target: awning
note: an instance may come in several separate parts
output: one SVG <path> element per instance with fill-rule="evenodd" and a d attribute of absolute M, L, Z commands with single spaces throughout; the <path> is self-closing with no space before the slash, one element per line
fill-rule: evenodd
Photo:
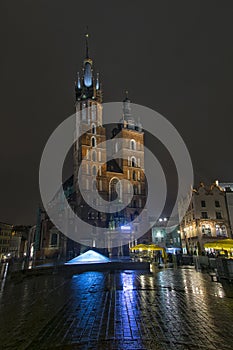
<path fill-rule="evenodd" d="M 161 251 L 162 253 L 162 257 L 165 257 L 166 255 L 166 253 L 165 248 L 159 246 L 155 244 L 139 244 L 135 246 L 130 248 L 130 250 L 136 251 L 134 250 L 145 251 Z"/>
<path fill-rule="evenodd" d="M 217 250 L 229 250 L 227 251 L 233 250 L 233 239 L 221 239 L 223 240 L 218 240 L 210 242 L 206 242 L 204 245 L 205 248 L 209 248 Z"/>

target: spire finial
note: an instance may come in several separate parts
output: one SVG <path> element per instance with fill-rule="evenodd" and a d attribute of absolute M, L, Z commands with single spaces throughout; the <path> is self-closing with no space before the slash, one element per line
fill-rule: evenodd
<path fill-rule="evenodd" d="M 125 97 L 123 101 L 124 102 L 130 102 L 129 98 L 128 97 L 128 89 L 125 89 Z"/>
<path fill-rule="evenodd" d="M 88 26 L 87 26 L 85 35 L 86 41 L 86 58 L 89 58 L 89 52 L 88 41 L 89 35 L 88 30 Z"/>
<path fill-rule="evenodd" d="M 77 72 L 77 85 L 78 89 L 81 89 L 81 84 L 79 72 Z"/>

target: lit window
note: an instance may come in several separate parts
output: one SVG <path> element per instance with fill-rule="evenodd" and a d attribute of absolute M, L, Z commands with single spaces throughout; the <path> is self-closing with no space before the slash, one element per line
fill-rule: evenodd
<path fill-rule="evenodd" d="M 136 144 L 135 140 L 132 139 L 130 142 L 130 149 L 132 150 L 136 150 Z"/>

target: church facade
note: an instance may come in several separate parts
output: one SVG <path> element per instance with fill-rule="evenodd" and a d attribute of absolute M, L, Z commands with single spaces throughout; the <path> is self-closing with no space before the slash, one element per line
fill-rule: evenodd
<path fill-rule="evenodd" d="M 76 96 L 76 101 L 75 105 L 77 117 L 76 129 L 78 141 L 74 146 L 74 188 L 76 193 L 77 207 L 77 213 L 81 219 L 86 221 L 93 226 L 93 237 L 87 241 L 83 240 L 83 244 L 95 247 L 104 237 L 99 236 L 96 227 L 104 227 L 108 229 L 110 238 L 109 254 L 111 255 L 111 242 L 114 243 L 114 237 L 118 239 L 123 229 L 129 227 L 129 232 L 122 232 L 122 244 L 117 250 L 117 254 L 124 255 L 123 246 L 126 240 L 128 241 L 128 248 L 136 242 L 135 234 L 139 228 L 137 218 L 144 208 L 146 201 L 146 186 L 144 174 L 144 133 L 141 124 L 135 120 L 131 112 L 131 105 L 127 92 L 123 104 L 122 114 L 119 118 L 119 123 L 109 130 L 109 126 L 103 125 L 103 115 L 102 92 L 98 74 L 94 75 L 93 60 L 89 57 L 87 45 L 86 57 L 83 62 L 82 75 L 78 75 L 75 88 Z M 99 195 L 106 201 L 110 203 L 114 200 L 115 212 L 111 214 L 106 212 L 104 207 L 102 208 L 97 197 L 95 205 L 98 206 L 98 210 L 93 209 L 91 205 L 87 205 L 80 191 L 80 179 L 87 198 L 90 193 L 97 188 Z M 130 195 L 130 191 L 128 182 L 132 183 L 133 193 L 133 197 L 128 206 L 124 210 L 118 211 L 117 205 L 121 202 L 121 194 Z M 115 141 L 111 143 L 113 159 L 108 159 L 105 141 L 110 138 Z M 79 179 L 78 174 L 81 166 L 81 176 Z M 123 185 L 118 181 L 127 180 Z M 120 153 L 120 159 L 115 155 Z M 117 186 L 119 186 L 119 190 L 117 194 Z M 125 252 L 129 251 L 125 246 Z"/>
<path fill-rule="evenodd" d="M 119 115 L 119 123 L 112 127 L 103 123 L 103 116 L 102 91 L 98 73 L 95 75 L 93 62 L 88 53 L 88 44 L 86 41 L 86 55 L 83 62 L 82 74 L 78 74 L 75 86 L 76 140 L 74 144 L 73 157 L 74 170 L 72 178 L 67 181 L 69 185 L 69 196 L 68 200 L 76 214 L 84 221 L 91 225 L 91 233 L 83 236 L 80 242 L 80 253 L 88 247 L 106 247 L 104 252 L 111 256 L 129 255 L 129 247 L 139 243 L 136 238 L 139 229 L 139 220 L 145 220 L 139 216 L 142 210 L 146 220 L 147 211 L 144 209 L 146 201 L 146 184 L 144 174 L 144 133 L 141 124 L 135 120 L 131 112 L 131 104 L 127 93 L 122 105 L 122 115 Z M 50 257 L 53 256 L 53 251 L 62 256 L 72 257 L 72 243 L 69 238 L 65 239 L 57 229 L 58 238 L 54 240 L 56 228 L 51 224 L 48 234 L 54 239 L 44 239 L 44 242 L 52 242 Z M 92 193 L 97 190 L 101 197 L 111 205 L 111 213 L 106 212 L 106 207 L 101 207 L 101 201 L 92 198 Z M 118 206 L 121 202 L 122 194 L 130 196 L 131 200 L 123 210 L 118 210 Z M 105 142 L 109 139 L 113 141 L 111 145 L 114 159 L 108 159 L 108 154 Z M 151 240 L 149 232 L 140 240 L 148 244 Z M 108 235 L 101 235 L 98 231 L 99 227 L 106 229 Z M 62 246 L 54 247 L 54 242 L 63 242 Z M 122 244 L 114 248 L 115 239 Z M 91 198 L 94 203 L 86 202 L 85 198 Z M 73 255 L 77 254 L 77 244 L 74 242 L 75 251 Z M 70 191 L 70 183 L 72 182 L 72 190 Z M 62 184 L 65 192 L 66 185 Z M 46 246 L 47 257 L 49 250 Z M 120 157 L 114 156 L 120 153 Z"/>

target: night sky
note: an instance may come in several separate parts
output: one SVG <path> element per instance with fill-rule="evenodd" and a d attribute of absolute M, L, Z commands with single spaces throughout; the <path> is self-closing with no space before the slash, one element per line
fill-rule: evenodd
<path fill-rule="evenodd" d="M 178 130 L 186 143 L 192 158 L 195 172 L 195 182 L 210 182 L 216 179 L 223 181 L 233 181 L 233 172 L 231 152 L 233 147 L 232 129 L 233 121 L 233 47 L 232 43 L 233 23 L 233 3 L 229 1 L 140 1 L 132 2 L 120 1 L 32 0 L 3 0 L 0 5 L 1 21 L 1 95 L 0 114 L 1 122 L 0 153 L 1 164 L 0 183 L 0 221 L 16 224 L 34 224 L 36 219 L 36 209 L 40 200 L 38 181 L 38 172 L 40 159 L 43 148 L 52 131 L 66 118 L 74 112 L 74 83 L 76 72 L 80 69 L 85 52 L 84 43 L 84 33 L 88 24 L 90 36 L 90 54 L 94 61 L 95 70 L 100 72 L 104 93 L 104 102 L 121 101 L 124 97 L 124 90 L 128 89 L 132 102 L 150 107 L 165 116 Z"/>

